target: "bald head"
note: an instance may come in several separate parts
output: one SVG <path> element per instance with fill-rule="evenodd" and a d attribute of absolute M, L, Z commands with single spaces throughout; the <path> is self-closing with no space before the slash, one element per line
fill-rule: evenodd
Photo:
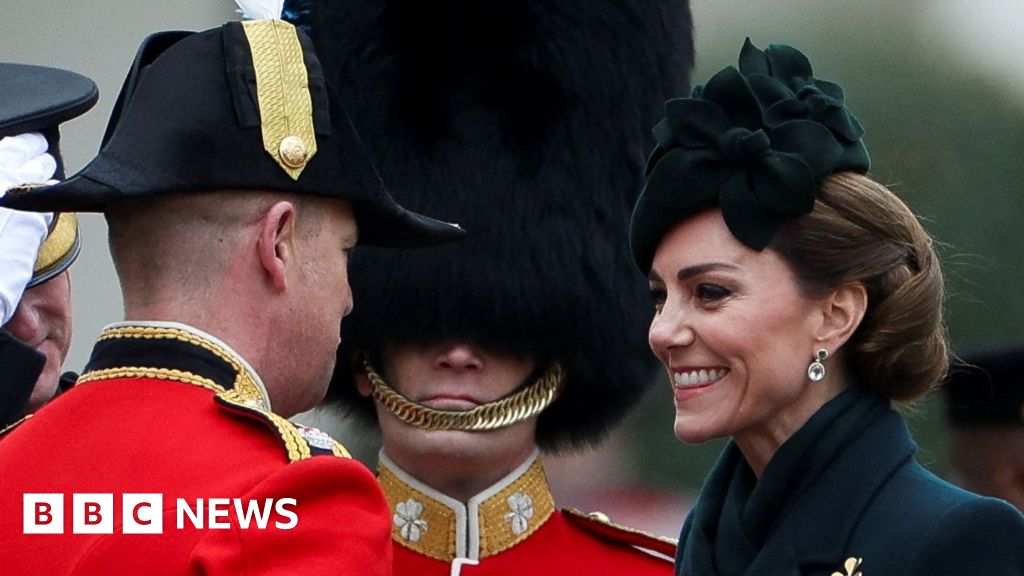
<path fill-rule="evenodd" d="M 194 303 L 208 296 L 232 275 L 235 257 L 242 247 L 255 241 L 264 217 L 274 204 L 283 201 L 290 202 L 302 216 L 302 225 L 297 228 L 297 233 L 314 236 L 320 233 L 321 219 L 310 198 L 273 192 L 231 192 L 175 194 L 142 200 L 131 200 L 117 203 L 107 214 L 111 254 L 121 283 L 126 310 L 144 309 L 186 297 Z"/>

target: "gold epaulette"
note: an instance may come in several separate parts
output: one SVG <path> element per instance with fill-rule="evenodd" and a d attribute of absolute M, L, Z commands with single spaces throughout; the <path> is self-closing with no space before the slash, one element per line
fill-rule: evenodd
<path fill-rule="evenodd" d="M 587 514 L 575 509 L 562 509 L 563 517 L 571 524 L 604 539 L 627 545 L 648 553 L 655 557 L 672 561 L 676 553 L 677 541 L 673 539 L 659 536 L 626 526 L 611 522 L 606 515 L 600 512 L 595 512 Z"/>
<path fill-rule="evenodd" d="M 232 389 L 216 393 L 216 401 L 230 412 L 261 422 L 278 435 L 287 453 L 289 462 L 294 462 L 315 456 L 324 455 L 347 458 L 351 457 L 344 446 L 320 430 L 298 425 L 275 413 L 261 409 L 248 402 Z"/>

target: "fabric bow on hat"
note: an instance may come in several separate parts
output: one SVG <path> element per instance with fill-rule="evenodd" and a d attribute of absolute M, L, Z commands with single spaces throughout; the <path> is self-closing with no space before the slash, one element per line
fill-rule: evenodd
<path fill-rule="evenodd" d="M 648 270 L 657 242 L 666 230 L 645 242 L 644 224 L 636 220 L 649 206 L 667 212 L 673 222 L 704 208 L 719 204 L 730 231 L 747 246 L 760 251 L 767 245 L 779 224 L 789 218 L 810 212 L 813 206 L 818 181 L 830 173 L 842 152 L 841 146 L 824 126 L 809 120 L 789 120 L 769 128 L 764 125 L 760 106 L 746 79 L 732 66 L 716 74 L 705 86 L 694 90 L 694 98 L 670 100 L 666 105 L 666 118 L 653 130 L 658 144 L 648 163 L 648 179 L 634 216 L 633 231 L 634 253 L 642 269 Z"/>
<path fill-rule="evenodd" d="M 864 133 L 862 126 L 845 104 L 843 88 L 837 84 L 814 78 L 810 62 L 805 55 L 793 47 L 782 44 L 773 44 L 763 51 L 759 49 L 747 38 L 741 50 L 739 58 L 739 70 L 746 78 L 764 109 L 764 122 L 767 127 L 774 127 L 792 120 L 803 119 L 812 120 L 828 128 L 843 148 L 843 154 L 833 171 L 849 170 L 864 173 L 868 171 L 870 164 L 869 154 L 861 139 Z"/>

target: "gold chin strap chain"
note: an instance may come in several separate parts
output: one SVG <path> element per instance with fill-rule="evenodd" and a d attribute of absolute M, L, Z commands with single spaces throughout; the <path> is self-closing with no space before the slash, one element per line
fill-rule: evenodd
<path fill-rule="evenodd" d="M 421 429 L 432 431 L 440 430 L 453 431 L 481 431 L 498 429 L 521 422 L 538 414 L 548 407 L 563 391 L 565 370 L 556 362 L 536 381 L 516 393 L 502 399 L 477 406 L 467 411 L 438 410 L 410 401 L 388 385 L 372 365 L 367 356 L 363 354 L 362 363 L 372 388 L 372 398 L 403 422 Z"/>

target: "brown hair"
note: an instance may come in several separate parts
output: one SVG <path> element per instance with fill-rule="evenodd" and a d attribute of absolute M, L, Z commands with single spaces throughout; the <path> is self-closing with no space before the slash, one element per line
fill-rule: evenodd
<path fill-rule="evenodd" d="M 860 174 L 845 172 L 831 175 L 822 183 L 813 211 L 782 226 L 770 244 L 789 264 L 802 288 L 809 294 L 817 294 L 849 283 L 861 283 L 867 288 L 868 304 L 864 319 L 851 338 L 843 347 L 845 368 L 855 384 L 872 389 L 893 400 L 906 401 L 917 399 L 936 386 L 943 377 L 947 368 L 948 345 L 942 314 L 944 290 L 942 273 L 932 240 L 908 207 L 886 187 Z"/>

